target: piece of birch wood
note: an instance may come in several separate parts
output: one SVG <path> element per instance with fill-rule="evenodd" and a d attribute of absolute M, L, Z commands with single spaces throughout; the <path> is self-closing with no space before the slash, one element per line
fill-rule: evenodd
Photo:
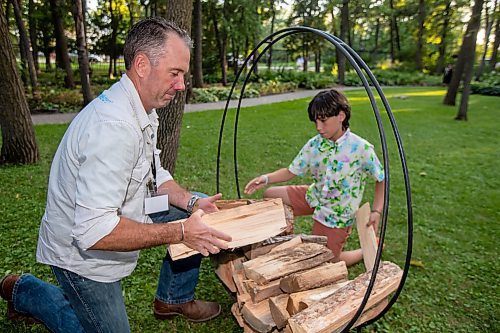
<path fill-rule="evenodd" d="M 246 280 L 245 283 L 246 288 L 251 297 L 253 302 L 257 303 L 261 301 L 270 297 L 279 295 L 283 293 L 280 287 L 280 281 L 278 280 L 273 281 L 267 284 L 261 285 L 256 284 L 253 280 Z"/>
<path fill-rule="evenodd" d="M 263 284 L 302 270 L 306 270 L 320 265 L 334 258 L 333 253 L 326 247 L 322 245 L 313 243 L 302 243 L 298 245 L 275 251 L 275 248 L 268 254 L 243 263 L 246 276 L 259 284 Z"/>
<path fill-rule="evenodd" d="M 347 280 L 342 282 L 339 282 L 322 287 L 303 291 L 295 293 L 289 295 L 287 306 L 287 311 L 291 314 L 289 315 L 294 315 L 305 309 L 314 303 L 331 295 L 339 289 L 344 286 L 348 284 Z"/>
<path fill-rule="evenodd" d="M 274 297 L 269 298 L 269 304 L 272 317 L 278 329 L 281 329 L 285 327 L 290 317 L 290 315 L 286 309 L 289 295 L 285 294 L 281 294 L 281 295 Z"/>
<path fill-rule="evenodd" d="M 261 242 L 250 245 L 244 252 L 245 257 L 250 260 L 266 254 L 270 252 L 274 248 L 280 244 L 299 236 L 303 243 L 314 243 L 321 244 L 327 246 L 327 236 L 299 234 L 296 235 L 280 235 L 269 238 Z"/>
<path fill-rule="evenodd" d="M 387 298 L 383 299 L 383 300 L 371 307 L 367 310 L 365 309 L 360 317 L 353 326 L 353 328 L 355 328 L 360 325 L 376 317 L 388 304 L 388 300 Z"/>
<path fill-rule="evenodd" d="M 306 271 L 299 272 L 283 278 L 280 281 L 280 288 L 287 293 L 295 293 L 300 291 L 312 289 L 335 283 L 336 281 L 345 280 L 347 277 L 348 273 L 346 265 L 344 261 L 340 261 L 336 263 L 326 263 L 322 265 Z"/>
<path fill-rule="evenodd" d="M 286 228 L 286 223 L 282 201 L 278 198 L 241 206 L 204 215 L 201 219 L 204 223 L 217 230 L 226 233 L 232 237 L 232 241 L 227 243 L 229 248 L 236 248 L 262 241 L 270 237 L 282 233 Z M 169 249 L 172 259 L 176 260 L 196 254 L 198 251 L 191 249 L 182 243 L 169 245 Z"/>
<path fill-rule="evenodd" d="M 215 267 L 215 271 L 216 275 L 226 288 L 233 293 L 237 292 L 233 277 L 233 273 L 235 270 L 234 266 L 236 261 L 243 261 L 244 257 L 235 253 L 226 251 L 222 251 L 216 255 L 211 256 L 211 260 Z"/>
<path fill-rule="evenodd" d="M 266 333 L 271 331 L 276 325 L 273 319 L 271 314 L 268 300 L 265 300 L 255 304 L 251 302 L 245 303 L 241 310 L 241 313 L 246 323 L 247 323 L 255 330 L 262 333 Z"/>
<path fill-rule="evenodd" d="M 363 260 L 366 270 L 369 271 L 373 269 L 375 262 L 376 255 L 377 251 L 377 242 L 375 232 L 373 226 L 367 226 L 371 212 L 369 203 L 366 203 L 360 207 L 356 213 L 356 224 L 361 247 L 363 255 Z"/>
<path fill-rule="evenodd" d="M 361 303 L 371 276 L 371 272 L 367 272 L 362 274 L 345 286 L 339 289 L 331 295 L 313 304 L 306 309 L 292 316 L 288 321 L 291 328 L 294 333 L 314 333 L 339 332 L 351 319 L 359 307 Z M 383 262 L 379 269 L 374 287 L 366 305 L 369 308 L 380 302 L 397 289 L 401 279 L 403 271 L 395 264 L 388 262 Z"/>
<path fill-rule="evenodd" d="M 245 324 L 244 321 L 243 317 L 242 317 L 238 303 L 234 303 L 231 307 L 231 311 L 237 322 L 240 327 L 243 328 Z"/>

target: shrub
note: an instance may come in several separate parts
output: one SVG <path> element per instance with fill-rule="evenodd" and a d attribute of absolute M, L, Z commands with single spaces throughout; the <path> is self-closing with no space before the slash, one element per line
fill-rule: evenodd
<path fill-rule="evenodd" d="M 486 73 L 481 76 L 480 81 L 476 81 L 471 84 L 471 94 L 477 94 L 495 96 L 500 96 L 500 72 L 489 72 L 491 73 Z"/>
<path fill-rule="evenodd" d="M 206 89 L 202 88 L 193 88 L 193 93 L 191 102 L 194 103 L 201 103 L 216 102 L 219 100 L 217 96 L 210 92 Z"/>

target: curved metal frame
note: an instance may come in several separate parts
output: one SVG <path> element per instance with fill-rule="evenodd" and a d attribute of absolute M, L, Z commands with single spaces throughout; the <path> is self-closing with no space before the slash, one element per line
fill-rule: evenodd
<path fill-rule="evenodd" d="M 236 111 L 233 146 L 233 152 L 236 184 L 238 196 L 241 199 L 238 176 L 237 159 L 237 130 L 242 98 L 250 75 L 262 56 L 271 46 L 284 38 L 297 33 L 313 33 L 327 40 L 339 50 L 349 61 L 361 80 L 371 103 L 378 127 L 382 149 L 384 165 L 384 171 L 386 176 L 383 213 L 375 264 L 368 287 L 358 310 L 349 323 L 344 326 L 342 332 L 347 332 L 354 324 L 362 314 L 374 285 L 381 259 L 386 229 L 389 203 L 389 189 L 390 181 L 388 151 L 385 134 L 379 110 L 367 79 L 361 69 L 365 71 L 381 99 L 389 119 L 397 145 L 405 183 L 407 210 L 408 214 L 407 219 L 408 234 L 407 239 L 407 249 L 402 278 L 398 287 L 388 304 L 379 315 L 360 326 L 359 329 L 378 320 L 394 305 L 404 286 L 409 270 L 412 251 L 413 235 L 413 218 L 410 183 L 405 155 L 400 135 L 389 104 L 378 82 L 366 64 L 354 50 L 337 37 L 323 31 L 308 27 L 299 26 L 280 30 L 268 36 L 257 45 L 246 59 L 237 74 L 231 88 L 223 114 L 219 136 L 217 159 L 216 182 L 217 193 L 219 192 L 220 160 L 222 139 L 225 122 L 232 94 L 241 75 L 251 58 L 255 59 L 247 73 L 241 89 Z M 268 44 L 256 58 L 255 55 L 263 44 Z"/>

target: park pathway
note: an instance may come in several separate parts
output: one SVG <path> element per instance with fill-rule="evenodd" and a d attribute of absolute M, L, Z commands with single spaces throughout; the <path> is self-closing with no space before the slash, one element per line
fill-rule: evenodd
<path fill-rule="evenodd" d="M 288 93 L 271 95 L 252 98 L 243 99 L 241 106 L 243 107 L 247 107 L 293 100 L 315 96 L 319 92 L 325 89 L 320 89 L 318 90 L 301 90 Z M 31 117 L 34 124 L 62 124 L 69 123 L 78 113 L 52 113 L 50 114 L 32 114 Z M 221 101 L 217 102 L 192 104 L 186 104 L 185 108 L 185 112 L 198 112 L 214 110 L 220 110 L 225 108 L 226 101 Z M 349 90 L 362 89 L 362 87 L 344 87 L 340 90 Z M 231 108 L 236 108 L 238 100 L 233 100 L 229 103 Z"/>

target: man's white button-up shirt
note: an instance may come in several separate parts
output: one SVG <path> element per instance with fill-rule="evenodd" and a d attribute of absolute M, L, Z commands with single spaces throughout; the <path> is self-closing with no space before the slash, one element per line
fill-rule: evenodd
<path fill-rule="evenodd" d="M 151 178 L 151 164 L 155 153 L 158 186 L 172 178 L 170 173 L 161 167 L 159 153 L 156 147 L 158 116 L 154 110 L 148 114 L 145 110 L 133 83 L 125 74 L 121 80 L 105 91 L 80 112 L 78 116 L 73 120 L 60 143 L 52 164 L 49 178 L 47 204 L 40 228 L 37 252 L 37 260 L 42 263 L 60 267 L 99 282 L 114 282 L 130 274 L 135 267 L 140 251 L 121 252 L 89 250 L 94 244 L 112 231 L 117 225 L 121 215 L 142 223 L 152 223 L 144 213 L 144 201 L 146 193 L 146 184 Z"/>

